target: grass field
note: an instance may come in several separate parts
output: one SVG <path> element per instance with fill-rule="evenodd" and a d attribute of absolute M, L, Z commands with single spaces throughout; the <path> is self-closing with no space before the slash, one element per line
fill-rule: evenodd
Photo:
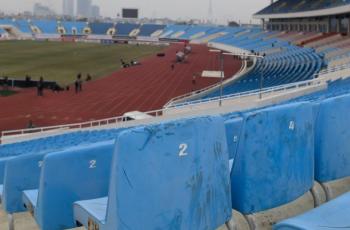
<path fill-rule="evenodd" d="M 0 60 L 0 76 L 7 76 L 11 78 L 23 79 L 26 74 L 30 75 L 34 81 L 41 76 L 46 80 L 50 80 L 55 81 L 62 86 L 70 84 L 75 80 L 77 73 L 81 72 L 84 78 L 88 72 L 94 79 L 105 76 L 119 69 L 120 67 L 120 59 L 122 58 L 126 61 L 133 59 L 138 59 L 155 53 L 163 49 L 162 47 L 139 45 L 141 46 L 127 45 L 108 45 L 81 43 L 75 43 L 28 41 L 5 41 L 0 43 L 0 53 L 2 57 Z"/>
<path fill-rule="evenodd" d="M 7 97 L 5 96 L 10 96 L 14 94 L 16 94 L 16 92 L 15 91 L 5 90 L 1 90 L 0 88 L 0 96 Z"/>

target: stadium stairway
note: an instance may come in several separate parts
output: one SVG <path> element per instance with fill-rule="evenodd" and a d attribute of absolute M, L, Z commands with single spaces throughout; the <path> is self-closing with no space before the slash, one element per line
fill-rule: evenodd
<path fill-rule="evenodd" d="M 165 50 L 166 56 L 161 58 L 154 56 L 141 60 L 142 65 L 121 70 L 106 77 L 88 83 L 84 83 L 82 93 L 77 95 L 72 90 L 69 92 L 63 92 L 58 94 L 46 91 L 43 98 L 37 97 L 35 91 L 27 91 L 5 99 L 0 97 L 0 103 L 3 108 L 8 108 L 0 111 L 0 130 L 18 129 L 25 128 L 30 119 L 36 126 L 43 126 L 73 123 L 122 115 L 126 112 L 137 110 L 142 111 L 148 111 L 162 108 L 163 105 L 173 98 L 208 86 L 217 83 L 220 79 L 206 78 L 197 78 L 195 88 L 192 83 L 192 76 L 196 73 L 200 73 L 204 70 L 217 70 L 219 67 L 219 61 L 217 55 L 209 52 L 207 47 L 199 45 L 193 45 L 193 52 L 189 57 L 188 62 L 183 64 L 177 64 L 173 72 L 170 67 L 174 60 L 176 51 L 182 49 L 183 45 L 172 45 Z M 225 68 L 225 75 L 231 77 L 241 68 L 241 62 L 230 57 L 227 57 Z M 115 65 L 120 65 L 117 61 Z"/>

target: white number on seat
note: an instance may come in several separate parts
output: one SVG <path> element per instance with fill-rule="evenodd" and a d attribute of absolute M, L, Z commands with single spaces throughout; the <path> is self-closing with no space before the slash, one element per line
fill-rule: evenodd
<path fill-rule="evenodd" d="M 180 144 L 179 147 L 179 151 L 180 149 L 179 156 L 181 157 L 189 155 L 188 154 L 186 151 L 188 147 L 188 145 L 183 143 L 184 144 Z"/>
<path fill-rule="evenodd" d="M 96 160 L 92 160 L 88 163 L 90 164 L 89 168 L 91 169 L 96 168 L 96 165 L 97 161 Z"/>
<path fill-rule="evenodd" d="M 38 163 L 38 167 L 41 168 L 43 164 L 43 161 L 39 161 Z"/>
<path fill-rule="evenodd" d="M 233 139 L 233 141 L 235 144 L 238 140 L 238 136 L 235 135 Z"/>
<path fill-rule="evenodd" d="M 292 130 L 296 129 L 295 128 L 295 122 L 294 121 L 290 121 L 289 125 L 289 129 Z"/>

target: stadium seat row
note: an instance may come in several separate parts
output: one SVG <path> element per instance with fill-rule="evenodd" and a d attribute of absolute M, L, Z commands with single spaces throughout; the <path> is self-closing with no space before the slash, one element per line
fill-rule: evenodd
<path fill-rule="evenodd" d="M 342 95 L 331 95 L 325 97 L 326 93 L 314 97 L 310 96 L 286 104 L 239 113 L 229 114 L 218 117 L 197 117 L 124 130 L 112 131 L 115 140 L 107 141 L 72 147 L 59 151 L 26 154 L 1 159 L 5 167 L 2 198 L 3 208 L 10 214 L 24 210 L 24 206 L 32 212 L 41 229 L 61 229 L 74 227 L 78 223 L 87 227 L 97 226 L 101 229 L 215 229 L 231 219 L 231 208 L 247 216 L 250 223 L 252 214 L 267 212 L 308 196 L 303 212 L 322 202 L 313 189 L 316 180 L 326 188 L 324 201 L 350 190 L 349 184 L 344 185 L 343 190 L 334 192 L 328 183 L 338 180 L 346 180 L 350 175 L 350 156 L 348 139 L 350 135 L 349 123 L 345 116 L 349 111 L 350 95 L 346 92 Z M 339 212 L 339 205 L 329 204 L 327 210 L 331 209 L 335 213 Z M 287 211 L 282 218 L 291 217 Z M 340 213 L 337 219 L 344 220 Z M 348 196 L 339 199 L 346 201 Z M 257 216 L 254 221 L 259 222 Z"/>

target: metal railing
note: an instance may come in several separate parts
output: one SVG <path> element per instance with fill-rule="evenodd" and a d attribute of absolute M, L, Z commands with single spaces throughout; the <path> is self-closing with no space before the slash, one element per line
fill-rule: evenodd
<path fill-rule="evenodd" d="M 259 89 L 238 93 L 222 96 L 222 100 L 230 100 L 245 97 L 255 96 L 260 94 L 264 95 L 278 92 L 283 91 L 305 87 L 314 86 L 319 85 L 325 82 L 325 79 L 317 78 L 318 79 L 313 79 L 299 82 L 266 88 L 262 91 Z M 167 109 L 176 108 L 180 108 L 192 105 L 199 105 L 218 101 L 221 98 L 217 96 L 217 97 L 202 99 L 174 104 L 166 108 L 169 108 Z"/>
<path fill-rule="evenodd" d="M 342 70 L 349 69 L 350 71 L 350 63 L 345 63 L 347 64 L 338 65 L 324 69 L 320 71 L 317 75 L 319 76 L 327 74 L 336 72 Z"/>
<path fill-rule="evenodd" d="M 37 133 L 53 132 L 58 131 L 56 132 L 71 130 L 78 130 L 88 128 L 96 128 L 104 126 L 115 127 L 123 127 L 123 125 L 127 126 L 129 124 L 135 124 L 135 122 L 140 122 L 144 123 L 153 119 L 153 118 L 149 118 L 137 121 L 133 120 L 133 121 L 128 120 L 126 116 L 120 116 L 116 117 L 85 122 L 53 126 L 34 128 L 21 129 L 1 132 L 1 137 L 13 136 L 20 135 L 31 135 Z M 301 82 L 293 83 L 285 85 L 267 88 L 262 91 L 263 95 L 283 91 L 299 88 L 318 85 L 324 82 L 325 79 L 318 78 L 316 79 Z M 145 114 L 153 116 L 155 118 L 163 116 L 166 111 L 171 109 L 178 108 L 190 105 L 199 105 L 217 101 L 219 100 L 219 97 L 211 98 L 177 104 L 170 107 L 152 111 L 144 112 Z M 234 94 L 222 96 L 222 100 L 230 100 L 237 99 L 243 97 L 247 97 L 260 94 L 262 92 L 259 90 L 255 90 L 251 91 Z"/>
<path fill-rule="evenodd" d="M 84 122 L 78 123 L 67 124 L 54 126 L 50 126 L 37 128 L 30 128 L 14 130 L 6 131 L 2 131 L 1 133 L 1 137 L 3 137 L 15 135 L 22 135 L 38 133 L 54 131 L 60 131 L 76 129 L 92 128 L 96 127 L 107 126 L 115 124 L 117 128 L 118 124 L 120 124 L 125 123 L 130 121 L 127 116 L 118 116 L 116 117 L 103 119 Z M 167 109 L 159 109 L 161 110 L 156 110 L 145 112 L 144 113 L 151 116 L 156 117 L 162 116 L 163 112 Z M 148 118 L 144 119 L 142 120 L 148 120 Z"/>

